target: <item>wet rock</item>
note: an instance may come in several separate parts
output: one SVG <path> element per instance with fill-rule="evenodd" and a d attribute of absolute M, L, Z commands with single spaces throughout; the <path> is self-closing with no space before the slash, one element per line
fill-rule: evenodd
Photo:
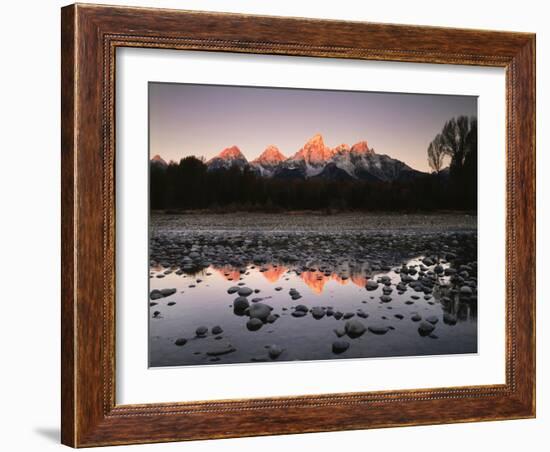
<path fill-rule="evenodd" d="M 258 318 L 250 318 L 247 323 L 246 325 L 249 331 L 255 331 L 259 329 L 263 326 L 263 322 Z"/>
<path fill-rule="evenodd" d="M 302 311 L 306 313 L 309 311 L 308 307 L 302 304 L 295 306 L 295 311 Z"/>
<path fill-rule="evenodd" d="M 160 292 L 164 298 L 172 295 L 176 293 L 177 291 L 177 289 L 173 288 L 164 288 L 166 289 L 161 289 Z"/>
<path fill-rule="evenodd" d="M 380 300 L 384 303 L 388 303 L 392 301 L 392 297 L 391 297 L 387 295 L 382 295 L 380 298 Z"/>
<path fill-rule="evenodd" d="M 438 317 L 434 315 L 433 315 L 426 317 L 425 320 L 430 323 L 434 325 L 439 321 Z"/>
<path fill-rule="evenodd" d="M 163 298 L 163 296 L 160 290 L 156 289 L 155 289 L 150 292 L 150 299 L 152 300 L 156 300 L 162 298 Z"/>
<path fill-rule="evenodd" d="M 368 291 L 372 291 L 377 289 L 379 285 L 376 281 L 372 280 L 368 280 L 366 284 L 366 288 Z"/>
<path fill-rule="evenodd" d="M 350 312 L 346 312 L 343 316 L 344 319 L 346 320 L 351 318 L 355 316 L 355 313 Z"/>
<path fill-rule="evenodd" d="M 360 308 L 357 312 L 357 316 L 361 318 L 365 318 L 364 319 L 368 317 L 369 315 L 369 314 L 365 312 L 361 309 Z"/>
<path fill-rule="evenodd" d="M 173 343 L 178 346 L 182 346 L 186 344 L 187 343 L 187 339 L 183 338 L 179 338 Z"/>
<path fill-rule="evenodd" d="M 345 330 L 340 328 L 341 329 L 335 329 L 333 330 L 335 334 L 339 337 L 345 336 L 346 332 Z"/>
<path fill-rule="evenodd" d="M 224 355 L 235 352 L 236 350 L 235 348 L 230 345 L 226 345 L 219 348 L 215 348 L 206 352 L 207 356 L 219 356 Z"/>
<path fill-rule="evenodd" d="M 173 306 L 177 303 L 173 301 L 169 302 L 168 301 L 167 306 Z"/>
<path fill-rule="evenodd" d="M 334 341 L 332 345 L 332 349 L 333 353 L 338 354 L 340 354 L 344 352 L 348 349 L 350 345 L 349 342 L 341 340 L 337 340 L 339 341 Z"/>
<path fill-rule="evenodd" d="M 236 312 L 242 312 L 249 307 L 249 303 L 246 297 L 238 297 L 234 300 L 233 305 L 233 307 Z"/>
<path fill-rule="evenodd" d="M 301 311 L 295 311 L 290 314 L 294 317 L 303 317 L 307 315 L 307 312 Z"/>
<path fill-rule="evenodd" d="M 434 265 L 434 262 L 432 258 L 428 257 L 427 257 L 422 260 L 423 264 L 427 266 L 430 266 Z"/>
<path fill-rule="evenodd" d="M 313 307 L 311 310 L 311 312 L 312 316 L 316 319 L 320 319 L 324 317 L 326 313 L 325 314 L 325 310 L 321 307 Z"/>
<path fill-rule="evenodd" d="M 280 287 L 276 287 L 275 290 L 277 291 L 281 291 L 283 288 L 279 286 Z"/>
<path fill-rule="evenodd" d="M 473 293 L 473 292 L 472 288 L 466 285 L 460 287 L 460 296 L 463 297 L 467 297 L 472 295 Z"/>
<path fill-rule="evenodd" d="M 368 328 L 369 331 L 374 334 L 381 335 L 385 334 L 389 331 L 389 327 L 384 325 L 369 325 Z"/>
<path fill-rule="evenodd" d="M 269 348 L 268 352 L 271 359 L 275 359 L 279 357 L 282 354 L 283 350 L 280 346 L 276 345 L 271 345 Z"/>
<path fill-rule="evenodd" d="M 266 322 L 270 323 L 274 323 L 277 320 L 279 316 L 276 314 L 269 314 L 266 319 Z"/>
<path fill-rule="evenodd" d="M 205 326 L 199 326 L 196 330 L 195 332 L 197 337 L 204 337 L 206 336 L 208 332 L 208 328 Z"/>
<path fill-rule="evenodd" d="M 338 311 L 337 310 L 334 314 L 334 318 L 337 320 L 340 320 L 342 318 L 344 314 L 342 312 Z"/>
<path fill-rule="evenodd" d="M 229 294 L 233 294 L 239 291 L 240 287 L 236 286 L 233 286 L 231 287 L 227 290 L 228 295 Z"/>
<path fill-rule="evenodd" d="M 422 317 L 417 313 L 416 313 L 411 316 L 411 320 L 415 322 L 418 322 L 422 320 Z"/>
<path fill-rule="evenodd" d="M 253 290 L 247 287 L 242 287 L 240 288 L 239 288 L 238 292 L 237 292 L 239 296 L 247 297 L 253 293 Z"/>
<path fill-rule="evenodd" d="M 250 318 L 256 318 L 262 320 L 266 320 L 268 316 L 269 316 L 271 312 L 271 308 L 267 305 L 263 303 L 259 302 L 258 303 L 252 304 L 249 308 L 249 313 Z"/>
<path fill-rule="evenodd" d="M 352 320 L 347 321 L 345 325 L 345 330 L 348 336 L 352 338 L 355 338 L 361 336 L 366 330 L 366 328 L 363 323 L 356 319 L 352 319 Z"/>
<path fill-rule="evenodd" d="M 426 336 L 433 332 L 435 328 L 436 327 L 432 324 L 425 321 L 423 321 L 419 324 L 418 331 L 421 336 Z"/>
<path fill-rule="evenodd" d="M 394 317 L 400 320 L 401 320 L 405 317 L 401 314 L 395 314 Z"/>
<path fill-rule="evenodd" d="M 153 317 L 159 317 L 160 313 L 160 311 L 154 311 L 153 313 Z"/>
<path fill-rule="evenodd" d="M 217 325 L 211 329 L 212 334 L 214 335 L 218 335 L 224 332 L 221 326 Z"/>

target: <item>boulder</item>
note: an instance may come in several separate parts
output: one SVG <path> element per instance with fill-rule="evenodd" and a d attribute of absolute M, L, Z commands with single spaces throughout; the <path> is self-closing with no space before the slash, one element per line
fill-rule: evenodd
<path fill-rule="evenodd" d="M 352 338 L 355 338 L 361 336 L 366 330 L 366 328 L 363 323 L 356 319 L 352 319 L 352 320 L 347 321 L 345 325 L 345 330 L 348 336 Z"/>
<path fill-rule="evenodd" d="M 427 336 L 431 333 L 432 333 L 435 328 L 436 327 L 432 324 L 425 321 L 423 321 L 419 324 L 418 331 L 421 336 Z"/>
<path fill-rule="evenodd" d="M 249 331 L 255 331 L 259 329 L 263 326 L 263 322 L 260 319 L 256 318 L 250 318 L 247 323 L 246 325 Z"/>
<path fill-rule="evenodd" d="M 237 292 L 239 296 L 246 297 L 252 294 L 253 292 L 253 290 L 247 287 L 240 287 Z"/>
<path fill-rule="evenodd" d="M 369 325 L 368 329 L 371 333 L 379 335 L 381 335 L 385 334 L 389 331 L 389 327 L 384 325 Z"/>
<path fill-rule="evenodd" d="M 223 329 L 218 324 L 211 329 L 212 334 L 217 335 L 223 333 Z"/>
<path fill-rule="evenodd" d="M 234 300 L 233 305 L 233 307 L 236 312 L 242 312 L 249 307 L 249 303 L 246 297 L 238 297 Z"/>
<path fill-rule="evenodd" d="M 268 352 L 271 359 L 275 359 L 279 357 L 282 354 L 283 350 L 280 346 L 276 345 L 271 345 L 269 348 Z"/>
<path fill-rule="evenodd" d="M 196 329 L 196 333 L 195 331 L 197 337 L 204 337 L 207 335 L 208 329 L 206 326 L 200 326 Z"/>
<path fill-rule="evenodd" d="M 312 316 L 316 319 L 320 319 L 324 317 L 325 315 L 325 310 L 321 307 L 313 307 L 311 310 L 311 312 Z"/>
<path fill-rule="evenodd" d="M 263 321 L 267 319 L 271 312 L 271 308 L 267 305 L 263 303 L 260 302 L 252 304 L 249 308 L 249 311 L 248 316 L 249 314 L 250 318 L 255 318 L 259 319 Z"/>
<path fill-rule="evenodd" d="M 379 285 L 376 281 L 372 280 L 368 280 L 366 284 L 366 288 L 368 291 L 372 291 L 377 289 Z"/>
<path fill-rule="evenodd" d="M 340 354 L 344 352 L 348 349 L 350 345 L 349 342 L 341 340 L 337 340 L 339 341 L 334 341 L 332 345 L 332 349 L 333 353 L 338 354 Z"/>

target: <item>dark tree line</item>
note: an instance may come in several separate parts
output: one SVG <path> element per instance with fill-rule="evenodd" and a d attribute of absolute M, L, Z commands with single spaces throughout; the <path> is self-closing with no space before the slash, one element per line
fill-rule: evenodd
<path fill-rule="evenodd" d="M 475 210 L 477 206 L 477 120 L 461 116 L 446 123 L 441 133 L 436 136 L 428 149 L 428 160 L 434 172 L 403 181 L 385 182 L 362 181 L 358 180 L 338 181 L 320 179 L 294 180 L 261 177 L 249 169 L 242 170 L 236 167 L 225 170 L 209 171 L 204 161 L 195 157 L 188 157 L 166 166 L 150 164 L 150 209 L 178 210 L 208 209 L 221 211 L 242 210 L 275 211 L 288 210 L 364 210 L 387 211 Z M 450 159 L 449 169 L 441 170 L 444 155 Z"/>

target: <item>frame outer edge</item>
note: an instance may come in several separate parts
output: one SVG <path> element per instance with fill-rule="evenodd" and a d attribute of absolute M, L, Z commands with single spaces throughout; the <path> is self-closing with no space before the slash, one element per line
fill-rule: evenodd
<path fill-rule="evenodd" d="M 75 215 L 76 147 L 76 117 L 77 113 L 76 96 L 76 14 L 76 4 L 61 8 L 61 174 L 61 277 L 61 443 L 75 448 L 77 444 L 76 381 L 76 305 L 76 290 L 75 227 Z"/>
<path fill-rule="evenodd" d="M 444 401 L 410 401 L 425 419 L 393 417 L 382 423 L 366 420 L 341 424 L 335 428 L 320 425 L 312 428 L 289 424 L 291 416 L 301 419 L 306 411 L 290 410 L 290 415 L 277 413 L 276 423 L 247 436 L 225 424 L 222 406 L 212 419 L 205 414 L 136 413 L 138 417 L 118 416 L 116 407 L 106 404 L 105 379 L 111 378 L 113 369 L 102 360 L 112 344 L 96 339 L 99 329 L 102 335 L 108 334 L 110 319 L 101 318 L 98 308 L 101 296 L 109 285 L 99 289 L 96 283 L 100 266 L 105 267 L 106 259 L 95 236 L 105 222 L 94 209 L 102 202 L 111 186 L 98 187 L 97 183 L 109 163 L 99 149 L 101 140 L 96 131 L 106 126 L 101 122 L 106 112 L 99 87 L 103 79 L 98 67 L 106 64 L 103 40 L 113 30 L 123 33 L 151 33 L 165 26 L 177 37 L 181 32 L 166 10 L 120 8 L 80 4 L 62 8 L 62 264 L 62 324 L 62 443 L 74 447 L 157 442 L 341 430 L 533 417 L 535 400 L 534 321 L 535 232 L 534 228 L 535 170 L 534 130 L 535 48 L 534 35 L 507 33 L 498 34 L 503 43 L 495 46 L 494 53 L 499 59 L 483 61 L 475 65 L 506 66 L 513 60 L 517 69 L 517 101 L 514 142 L 518 153 L 514 171 L 520 189 L 512 194 L 516 209 L 515 222 L 518 233 L 520 277 L 517 282 L 518 327 L 518 385 L 515 391 L 495 397 L 494 413 L 487 411 L 477 416 L 460 417 L 457 411 L 437 420 L 432 419 L 428 410 L 439 407 Z M 448 64 L 474 64 L 467 55 L 457 54 L 455 59 L 443 56 L 437 61 Z M 391 61 L 407 61 L 407 44 L 402 51 L 383 50 Z M 387 39 L 388 24 L 371 24 L 378 39 Z M 244 32 L 239 29 L 236 42 L 221 51 L 237 52 L 250 50 L 237 44 Z M 312 55 L 315 44 L 315 35 L 296 54 Z M 492 43 L 497 39 L 496 32 L 483 32 L 473 39 L 474 45 L 487 35 Z M 149 430 L 136 428 L 138 422 L 150 417 L 154 422 Z M 419 62 L 435 62 L 430 51 L 413 58 Z M 347 54 L 347 46 L 339 57 L 347 58 L 376 59 L 365 55 Z M 225 19 L 227 15 L 206 13 L 206 21 Z M 410 26 L 396 26 L 392 36 L 411 31 Z M 455 30 L 467 44 L 472 32 Z M 248 407 L 239 410 L 245 421 L 249 422 Z M 150 22 L 139 17 L 143 11 L 152 13 Z M 328 50 L 331 56 L 340 54 L 341 50 Z M 342 404 L 334 407 L 335 411 L 348 409 Z M 318 417 L 327 408 L 316 407 Z M 269 42 L 267 48 L 286 44 Z M 440 29 L 438 33 L 453 33 L 451 29 Z M 205 41 L 205 31 L 199 31 L 199 38 Z M 178 14 L 192 28 L 197 26 Z M 373 403 L 372 410 L 381 410 L 381 406 Z M 265 30 L 256 31 L 260 41 Z M 352 51 L 359 44 L 355 41 L 350 44 Z M 471 397 L 472 406 L 478 399 Z M 273 18 L 263 17 L 266 23 Z M 443 54 L 453 53 L 447 48 Z M 281 25 L 287 18 L 280 18 Z"/>
<path fill-rule="evenodd" d="M 518 289 L 516 296 L 517 302 L 521 307 L 518 311 L 517 327 L 520 331 L 518 343 L 518 366 L 523 369 L 524 381 L 520 382 L 518 394 L 527 417 L 536 417 L 536 35 L 532 33 L 528 42 L 514 58 L 518 80 L 517 109 L 518 119 L 516 125 L 518 159 L 516 159 L 518 179 L 520 183 L 515 195 L 517 213 L 516 217 L 518 237 L 518 267 L 516 274 Z"/>

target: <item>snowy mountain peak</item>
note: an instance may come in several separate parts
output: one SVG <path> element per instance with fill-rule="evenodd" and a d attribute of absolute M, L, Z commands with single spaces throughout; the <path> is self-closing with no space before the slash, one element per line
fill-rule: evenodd
<path fill-rule="evenodd" d="M 306 142 L 306 143 L 292 158 L 292 160 L 304 161 L 305 163 L 314 166 L 324 165 L 333 155 L 333 151 L 325 145 L 323 138 L 321 134 L 316 134 Z"/>
<path fill-rule="evenodd" d="M 238 147 L 238 146 L 234 145 L 233 146 L 223 149 L 217 156 L 217 158 L 229 160 L 236 159 L 246 159 Z"/>
<path fill-rule="evenodd" d="M 228 169 L 234 166 L 241 168 L 241 169 L 248 166 L 248 162 L 246 158 L 237 146 L 235 145 L 224 149 L 216 156 L 211 159 L 207 162 L 208 169 L 211 170 Z"/>
<path fill-rule="evenodd" d="M 275 165 L 287 159 L 287 157 L 283 155 L 280 151 L 277 146 L 269 145 L 262 153 L 261 155 L 250 163 L 256 164 L 267 165 Z"/>
<path fill-rule="evenodd" d="M 351 148 L 350 152 L 353 153 L 358 154 L 375 155 L 374 150 L 369 148 L 368 146 L 368 142 L 366 141 L 361 141 L 359 142 L 354 144 Z"/>

